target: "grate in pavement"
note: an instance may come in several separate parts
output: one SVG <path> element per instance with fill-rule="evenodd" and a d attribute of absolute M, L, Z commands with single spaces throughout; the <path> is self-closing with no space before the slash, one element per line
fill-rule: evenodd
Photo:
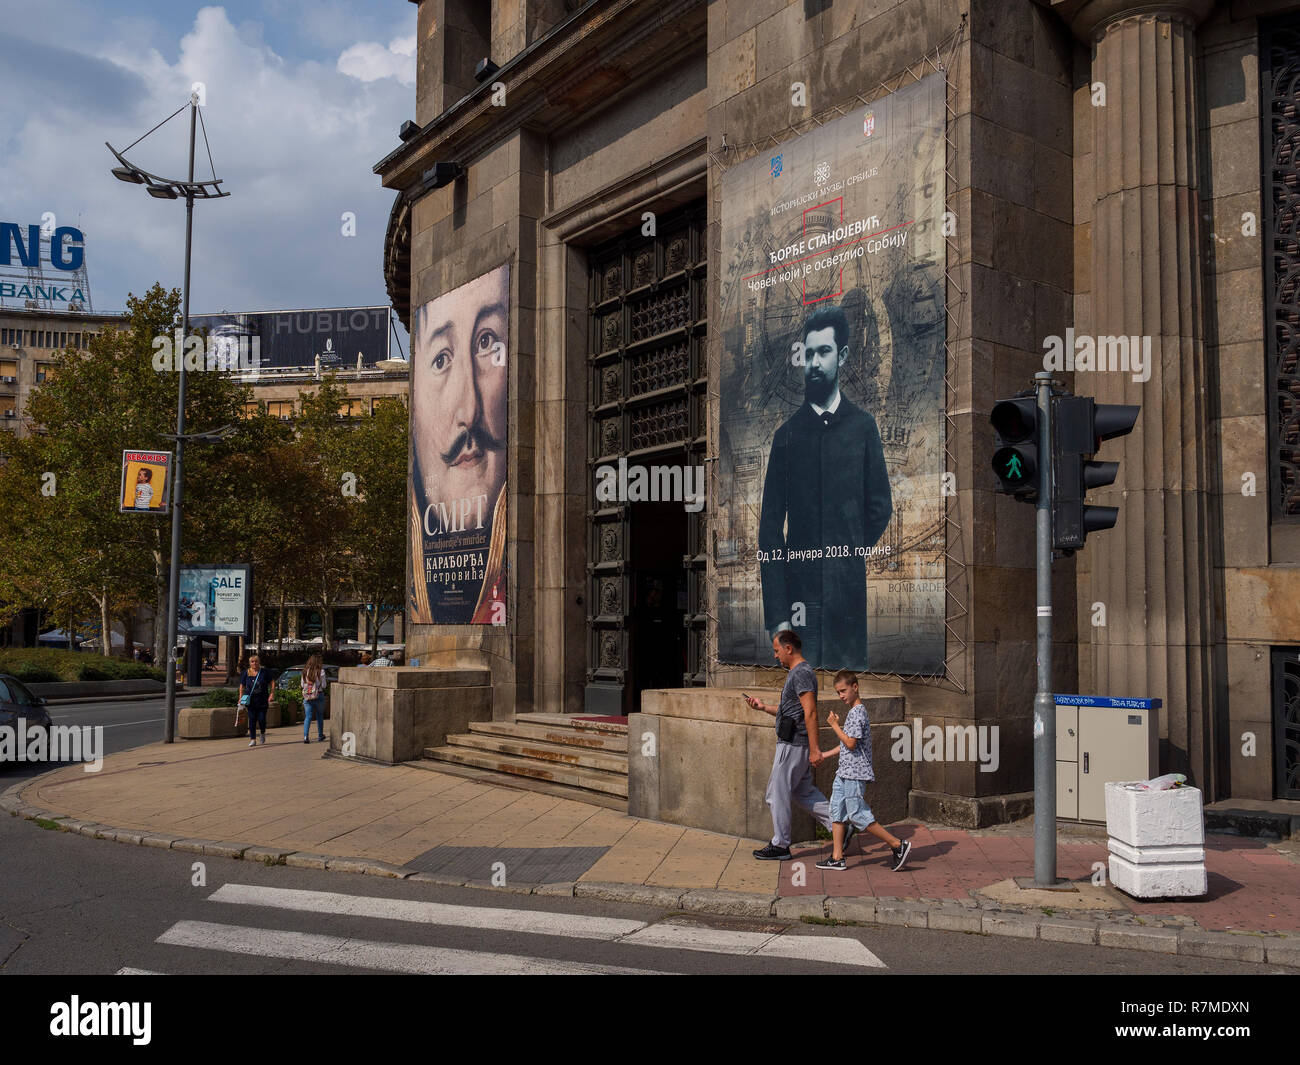
<path fill-rule="evenodd" d="M 590 869 L 607 851 L 609 847 L 578 847 L 532 848 L 438 846 L 407 862 L 405 867 L 421 873 L 463 876 L 467 879 L 490 881 L 494 875 L 493 865 L 503 862 L 507 881 L 513 883 L 542 884 L 575 881 Z"/>

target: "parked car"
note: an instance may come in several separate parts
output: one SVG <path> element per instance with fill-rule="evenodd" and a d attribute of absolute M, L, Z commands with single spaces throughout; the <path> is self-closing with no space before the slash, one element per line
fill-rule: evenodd
<path fill-rule="evenodd" d="M 29 735 L 36 730 L 48 730 L 52 723 L 44 698 L 36 696 L 21 682 L 9 675 L 0 674 L 0 728 L 13 729 L 15 737 L 12 756 L 0 756 L 0 768 L 12 761 L 16 761 L 21 753 L 18 749 L 16 735 L 20 717 L 26 719 L 26 728 Z"/>
<path fill-rule="evenodd" d="M 305 662 L 303 665 L 283 670 L 276 679 L 277 688 L 289 686 L 301 688 L 303 674 L 306 668 Z M 324 702 L 322 712 L 324 717 L 328 718 L 330 710 L 330 689 L 337 680 L 339 667 L 327 664 L 323 666 L 325 677 L 325 687 L 323 695 Z"/>

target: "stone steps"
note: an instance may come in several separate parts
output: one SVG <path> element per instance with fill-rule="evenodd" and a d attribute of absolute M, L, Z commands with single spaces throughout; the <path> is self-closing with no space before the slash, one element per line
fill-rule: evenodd
<path fill-rule="evenodd" d="M 512 722 L 470 722 L 468 732 L 448 735 L 444 746 L 424 749 L 424 759 L 444 764 L 487 771 L 507 777 L 546 782 L 571 793 L 571 797 L 588 802 L 599 796 L 605 806 L 612 797 L 625 802 L 628 794 L 627 727 L 617 722 L 581 722 L 561 715 L 527 714 Z"/>
<path fill-rule="evenodd" d="M 473 731 L 468 734 L 453 734 L 447 736 L 447 746 L 468 748 L 567 766 L 587 768 L 627 776 L 626 752 L 619 754 L 596 751 L 559 742 L 541 742 L 536 739 L 484 734 Z"/>
<path fill-rule="evenodd" d="M 549 744 L 560 744 L 597 751 L 613 752 L 626 757 L 627 741 L 626 734 L 563 727 L 565 726 L 502 721 L 504 722 L 469 722 L 468 727 L 471 733 L 504 737 L 520 741 L 531 741 Z"/>
<path fill-rule="evenodd" d="M 524 713 L 516 716 L 516 724 L 537 724 L 560 727 L 579 732 L 592 732 L 626 736 L 628 732 L 628 724 L 618 722 L 581 719 L 572 715 L 547 713 Z"/>
<path fill-rule="evenodd" d="M 591 805 L 600 806 L 621 813 L 627 813 L 628 802 L 625 797 L 518 775 L 503 773 L 494 769 L 486 769 L 423 757 L 406 763 L 409 767 L 463 778 L 498 787 L 504 787 L 578 801 Z"/>

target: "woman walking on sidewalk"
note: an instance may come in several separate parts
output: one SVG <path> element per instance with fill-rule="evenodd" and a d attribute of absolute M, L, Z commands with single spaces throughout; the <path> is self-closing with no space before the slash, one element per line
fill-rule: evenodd
<path fill-rule="evenodd" d="M 304 743 L 309 743 L 310 726 L 314 715 L 317 721 L 318 739 L 322 743 L 325 738 L 323 732 L 324 690 L 326 684 L 321 655 L 315 654 L 310 657 L 302 677 L 302 694 L 305 711 L 304 722 Z"/>
<path fill-rule="evenodd" d="M 241 704 L 247 696 L 246 706 L 250 739 L 249 747 L 256 745 L 259 725 L 262 745 L 266 743 L 266 724 L 269 700 L 275 689 L 275 684 L 268 671 L 261 668 L 259 658 L 255 653 L 249 657 L 247 670 L 239 677 L 239 692 Z"/>

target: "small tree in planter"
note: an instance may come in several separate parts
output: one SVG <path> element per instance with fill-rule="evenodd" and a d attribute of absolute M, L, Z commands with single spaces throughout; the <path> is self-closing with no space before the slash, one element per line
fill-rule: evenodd
<path fill-rule="evenodd" d="M 210 708 L 238 706 L 238 690 L 233 688 L 218 687 L 209 690 L 189 704 L 194 707 Z"/>
<path fill-rule="evenodd" d="M 291 725 L 302 722 L 304 716 L 304 712 L 301 688 L 294 683 L 283 687 L 277 686 L 274 698 L 274 705 L 280 710 L 280 725 Z"/>

